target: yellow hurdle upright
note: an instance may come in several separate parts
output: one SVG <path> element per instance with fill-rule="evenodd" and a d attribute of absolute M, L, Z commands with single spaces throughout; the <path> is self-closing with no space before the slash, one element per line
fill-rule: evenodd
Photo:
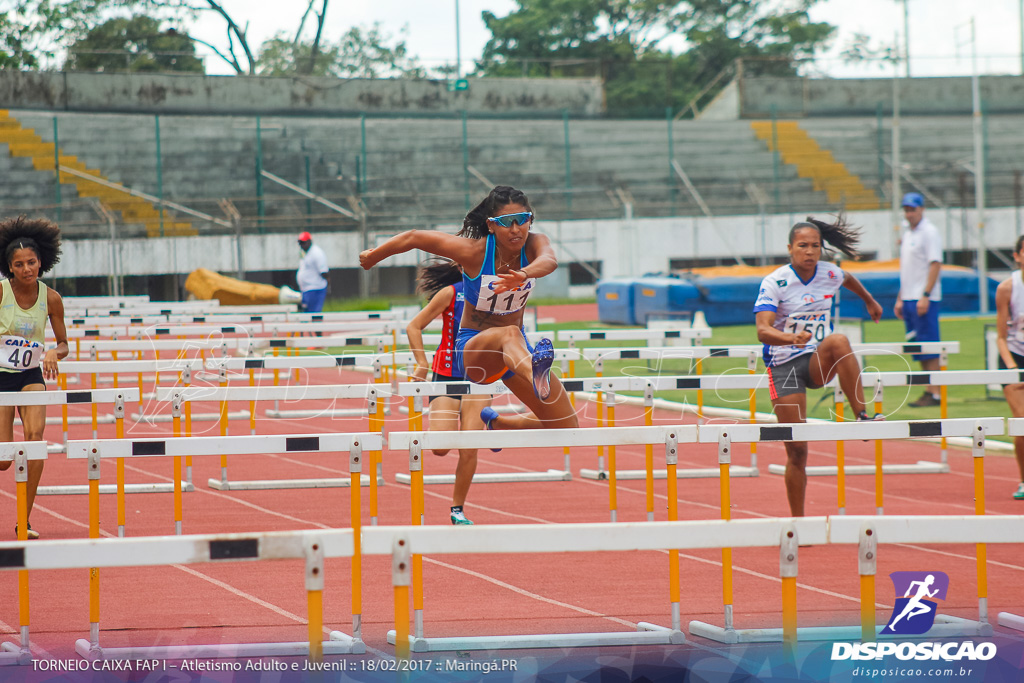
<path fill-rule="evenodd" d="M 27 492 L 28 470 L 28 459 L 23 453 L 15 456 L 14 465 L 15 469 L 17 537 L 18 541 L 26 542 L 28 530 Z M 21 646 L 26 652 L 29 648 L 29 630 L 30 620 L 29 597 L 29 570 L 21 569 L 18 573 L 19 607 L 19 619 L 21 634 Z"/>

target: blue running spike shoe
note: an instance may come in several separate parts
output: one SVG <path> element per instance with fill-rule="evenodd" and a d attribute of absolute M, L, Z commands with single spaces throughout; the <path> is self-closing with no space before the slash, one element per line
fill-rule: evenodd
<path fill-rule="evenodd" d="M 543 338 L 535 345 L 532 360 L 533 384 L 537 396 L 542 400 L 546 400 L 550 394 L 549 372 L 554 360 L 554 351 L 551 339 Z"/>
<path fill-rule="evenodd" d="M 1024 500 L 1024 481 L 1019 486 L 1015 493 L 1013 494 L 1013 498 L 1017 500 Z"/>
<path fill-rule="evenodd" d="M 452 507 L 450 517 L 452 525 L 473 525 L 474 523 L 466 517 L 461 506 L 456 507 Z"/>
<path fill-rule="evenodd" d="M 498 417 L 498 413 L 494 408 L 487 406 L 481 410 L 480 416 L 487 428 L 489 430 L 493 429 L 493 421 Z M 491 452 L 499 452 L 503 449 L 497 448 L 491 448 Z"/>

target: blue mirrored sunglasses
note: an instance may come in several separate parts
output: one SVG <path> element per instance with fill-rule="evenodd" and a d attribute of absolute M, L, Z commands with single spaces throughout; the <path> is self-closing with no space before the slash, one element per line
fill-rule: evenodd
<path fill-rule="evenodd" d="M 520 212 L 518 213 L 507 214 L 488 218 L 489 221 L 493 221 L 499 224 L 500 226 L 508 228 L 514 225 L 524 225 L 531 220 L 533 216 L 532 212 Z"/>

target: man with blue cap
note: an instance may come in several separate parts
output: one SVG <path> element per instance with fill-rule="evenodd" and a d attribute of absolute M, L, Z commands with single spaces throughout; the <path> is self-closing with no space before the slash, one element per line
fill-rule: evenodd
<path fill-rule="evenodd" d="M 940 340 L 938 319 L 941 300 L 941 279 L 940 274 L 943 255 L 941 236 L 936 226 L 924 217 L 924 197 L 918 192 L 909 192 L 901 199 L 906 227 L 900 243 L 900 290 L 897 296 L 894 311 L 896 317 L 904 320 L 907 341 L 914 343 Z M 941 405 L 937 386 L 929 385 L 922 396 L 908 405 L 915 407 L 924 407 Z M 930 372 L 939 371 L 938 354 L 914 354 L 914 359 L 920 361 L 922 370 Z"/>

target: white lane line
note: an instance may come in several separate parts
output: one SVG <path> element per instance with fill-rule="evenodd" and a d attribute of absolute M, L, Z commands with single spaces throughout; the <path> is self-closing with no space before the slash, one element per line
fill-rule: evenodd
<path fill-rule="evenodd" d="M 630 628 L 635 628 L 637 623 L 604 614 L 537 594 L 484 574 L 436 560 L 426 556 L 423 561 L 468 575 L 490 583 L 520 595 L 542 602 L 590 616 L 602 618 Z"/>

